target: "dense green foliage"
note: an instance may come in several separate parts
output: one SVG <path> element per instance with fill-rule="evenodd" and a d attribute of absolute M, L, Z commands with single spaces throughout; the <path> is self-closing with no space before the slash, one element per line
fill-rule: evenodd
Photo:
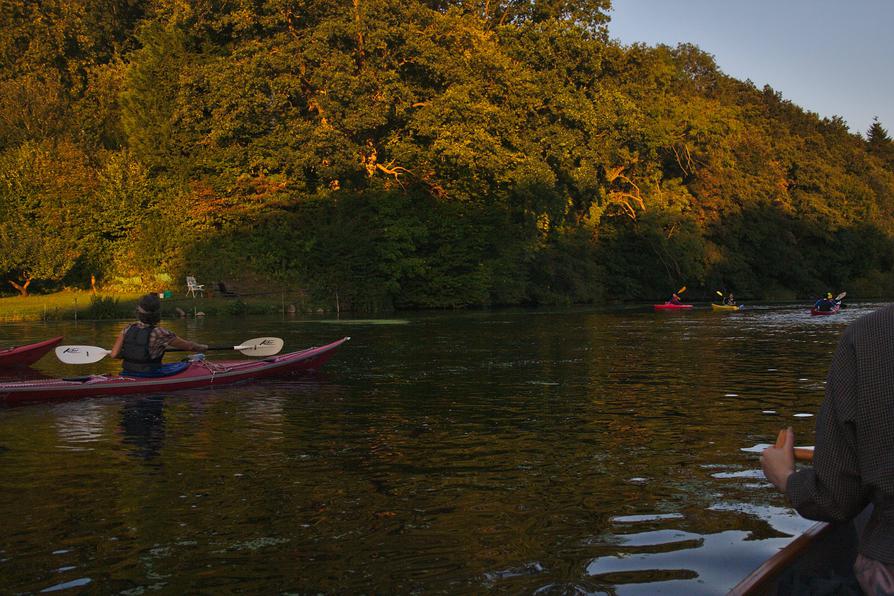
<path fill-rule="evenodd" d="M 725 287 L 751 299 L 808 296 L 846 286 L 853 296 L 894 293 L 894 164 L 892 140 L 877 120 L 863 137 L 849 133 L 841 119 L 822 119 L 791 104 L 774 91 L 727 77 L 696 46 L 623 47 L 607 38 L 609 0 L 194 0 L 39 0 L 4 0 L 0 26 L 0 274 L 22 292 L 30 281 L 85 286 L 93 273 L 102 284 L 165 272 L 258 287 L 298 287 L 322 304 L 364 310 L 504 304 L 583 303 L 607 299 L 654 299 L 685 283 L 708 294 Z"/>

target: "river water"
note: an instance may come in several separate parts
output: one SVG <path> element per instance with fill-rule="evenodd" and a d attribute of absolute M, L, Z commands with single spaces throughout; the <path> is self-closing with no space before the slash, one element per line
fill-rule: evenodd
<path fill-rule="evenodd" d="M 833 317 L 810 317 L 806 308 L 780 304 L 731 313 L 691 312 L 653 313 L 648 306 L 611 311 L 582 310 L 421 313 L 374 320 L 265 318 L 173 320 L 164 324 L 191 340 L 232 345 L 255 336 L 282 336 L 289 351 L 352 336 L 320 373 L 311 376 L 163 395 L 88 399 L 0 408 L 0 593 L 60 590 L 111 593 L 481 593 L 721 594 L 812 523 L 798 518 L 761 475 L 757 451 L 784 426 L 794 426 L 797 444 L 813 444 L 815 419 L 832 353 L 846 323 L 883 305 L 854 303 Z M 14 345 L 62 334 L 66 343 L 109 346 L 123 322 L 14 323 L 0 326 L 0 345 Z M 37 373 L 53 376 L 116 371 L 114 361 L 79 367 L 57 363 L 50 354 L 34 366 Z"/>

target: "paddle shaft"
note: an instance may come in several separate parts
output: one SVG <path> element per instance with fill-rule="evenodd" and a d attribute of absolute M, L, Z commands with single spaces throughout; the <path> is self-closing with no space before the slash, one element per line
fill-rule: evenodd
<path fill-rule="evenodd" d="M 205 351 L 218 350 L 223 350 L 227 351 L 232 350 L 238 351 L 246 355 L 267 356 L 273 355 L 279 352 L 282 348 L 283 344 L 283 340 L 279 338 L 269 337 L 261 337 L 248 340 L 236 346 L 208 346 Z M 180 351 L 194 352 L 192 350 L 184 350 L 176 348 L 172 348 L 165 351 L 175 352 Z"/>
<path fill-rule="evenodd" d="M 218 350 L 231 350 L 238 349 L 240 346 L 208 346 L 205 351 Z M 195 350 L 190 350 L 174 348 L 166 348 L 165 352 L 198 352 Z"/>
<path fill-rule="evenodd" d="M 812 462 L 814 451 L 812 447 L 795 447 L 793 448 L 795 459 L 799 461 L 808 461 Z M 775 445 L 776 448 L 784 448 L 786 428 L 779 431 Z"/>

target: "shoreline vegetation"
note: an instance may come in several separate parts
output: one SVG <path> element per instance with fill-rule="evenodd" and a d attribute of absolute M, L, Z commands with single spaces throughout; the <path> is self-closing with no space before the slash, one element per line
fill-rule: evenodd
<path fill-rule="evenodd" d="M 133 319 L 138 299 L 146 292 L 108 292 L 68 289 L 55 293 L 0 297 L 0 324 L 22 322 L 76 320 L 104 320 Z M 173 296 L 162 300 L 163 319 L 171 319 L 183 317 L 192 318 L 197 316 L 226 317 L 253 315 L 286 314 L 323 314 L 330 311 L 307 304 L 297 292 L 268 292 L 236 297 L 224 297 L 211 295 L 207 297 Z"/>
<path fill-rule="evenodd" d="M 40 293 L 72 287 L 128 291 L 180 286 L 188 275 L 256 292 L 301 289 L 307 302 L 334 312 L 374 313 L 401 310 L 583 305 L 653 300 L 684 284 L 764 300 L 796 298 L 845 287 L 862 297 L 894 295 L 894 142 L 877 118 L 858 135 L 839 117 L 823 118 L 786 100 L 779 91 L 725 75 L 712 56 L 693 45 L 623 46 L 608 35 L 612 0 L 482 3 L 448 0 L 199 3 L 168 0 L 134 0 L 113 11 L 103 2 L 78 3 L 78 10 L 57 10 L 52 3 L 13 0 L 0 21 L 0 265 L 4 292 Z M 233 303 L 263 309 L 247 297 Z"/>

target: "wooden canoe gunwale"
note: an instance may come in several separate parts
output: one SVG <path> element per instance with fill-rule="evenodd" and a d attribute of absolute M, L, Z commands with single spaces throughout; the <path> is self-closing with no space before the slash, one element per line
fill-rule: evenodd
<path fill-rule="evenodd" d="M 818 541 L 829 533 L 835 526 L 827 522 L 817 522 L 800 535 L 788 545 L 780 550 L 730 590 L 727 596 L 752 596 L 769 593 L 773 584 L 786 569 Z"/>

